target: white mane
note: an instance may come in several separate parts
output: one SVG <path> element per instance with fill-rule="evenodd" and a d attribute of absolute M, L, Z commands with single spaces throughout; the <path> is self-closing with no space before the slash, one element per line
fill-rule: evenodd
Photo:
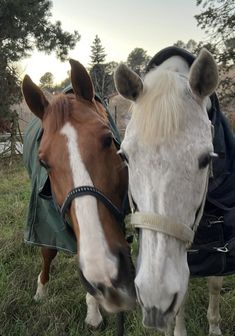
<path fill-rule="evenodd" d="M 138 128 L 140 138 L 144 143 L 151 144 L 158 144 L 168 140 L 175 134 L 177 134 L 182 124 L 182 115 L 184 111 L 184 103 L 182 94 L 183 90 L 182 82 L 180 81 L 177 73 L 156 68 L 146 75 L 144 82 L 144 93 L 133 105 L 133 120 Z"/>

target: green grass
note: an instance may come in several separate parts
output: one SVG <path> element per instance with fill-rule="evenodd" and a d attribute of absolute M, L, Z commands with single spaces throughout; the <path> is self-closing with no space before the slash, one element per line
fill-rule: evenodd
<path fill-rule="evenodd" d="M 36 290 L 37 277 L 40 270 L 40 249 L 23 244 L 23 234 L 28 202 L 30 191 L 30 182 L 20 160 L 10 167 L 7 161 L 0 161 L 0 286 L 0 336 L 75 336 L 102 335 L 108 336 L 115 335 L 115 317 L 104 313 L 105 319 L 105 327 L 97 331 L 89 329 L 84 322 L 86 313 L 85 294 L 79 280 L 75 258 L 62 253 L 57 256 L 53 265 L 50 283 L 49 295 L 46 301 L 37 304 L 32 300 Z M 206 336 L 208 328 L 206 314 L 208 299 L 208 293 L 205 279 L 194 279 L 190 284 L 190 297 L 187 304 L 186 317 L 188 336 Z M 226 277 L 223 287 L 221 304 L 222 328 L 223 336 L 233 336 L 235 332 L 235 276 Z M 127 314 L 125 323 L 126 335 L 133 336 L 156 336 L 162 334 L 144 329 L 141 323 L 141 315 L 138 307 L 135 311 Z"/>

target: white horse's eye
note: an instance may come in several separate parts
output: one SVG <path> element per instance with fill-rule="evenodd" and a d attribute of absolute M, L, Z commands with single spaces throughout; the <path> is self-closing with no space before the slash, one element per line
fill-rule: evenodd
<path fill-rule="evenodd" d="M 219 154 L 221 153 L 209 152 L 207 153 L 205 153 L 200 156 L 198 160 L 199 165 L 199 169 L 202 169 L 208 166 L 212 160 L 214 158 L 218 159 L 219 157 L 220 159 L 224 158 L 224 157 L 223 153 Z"/>
<path fill-rule="evenodd" d="M 205 153 L 201 154 L 198 160 L 198 165 L 199 169 L 203 169 L 207 167 L 210 163 L 212 159 L 212 157 L 211 157 L 209 152 L 207 153 Z"/>

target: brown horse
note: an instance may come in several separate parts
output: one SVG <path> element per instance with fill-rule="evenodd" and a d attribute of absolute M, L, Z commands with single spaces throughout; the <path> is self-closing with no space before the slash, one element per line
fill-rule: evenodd
<path fill-rule="evenodd" d="M 74 94 L 59 94 L 50 103 L 42 91 L 32 82 L 29 76 L 25 76 L 22 87 L 23 94 L 30 109 L 41 121 L 43 131 L 39 147 L 38 158 L 41 165 L 47 169 L 54 200 L 60 208 L 67 198 L 66 204 L 63 209 L 71 223 L 77 242 L 78 259 L 81 276 L 89 293 L 86 298 L 88 309 L 86 322 L 96 328 L 102 320 L 99 310 L 99 303 L 109 312 L 117 312 L 132 308 L 135 302 L 134 277 L 129 247 L 126 241 L 115 211 L 121 208 L 127 189 L 127 171 L 117 151 L 109 125 L 106 111 L 102 105 L 94 99 L 94 91 L 92 82 L 86 70 L 79 62 L 71 60 L 71 80 Z M 35 299 L 40 299 L 46 294 L 51 263 L 58 250 L 42 247 L 43 267 L 38 277 L 38 285 Z M 91 194 L 84 192 L 83 186 L 90 190 Z M 109 203 L 103 202 L 101 198 L 107 198 Z"/>

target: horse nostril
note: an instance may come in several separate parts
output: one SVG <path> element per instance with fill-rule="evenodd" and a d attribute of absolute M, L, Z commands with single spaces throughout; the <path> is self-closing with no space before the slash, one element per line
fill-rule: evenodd
<path fill-rule="evenodd" d="M 170 305 L 166 311 L 165 314 L 171 313 L 173 311 L 177 301 L 178 294 L 176 292 L 176 295 L 175 293 L 172 301 Z"/>

